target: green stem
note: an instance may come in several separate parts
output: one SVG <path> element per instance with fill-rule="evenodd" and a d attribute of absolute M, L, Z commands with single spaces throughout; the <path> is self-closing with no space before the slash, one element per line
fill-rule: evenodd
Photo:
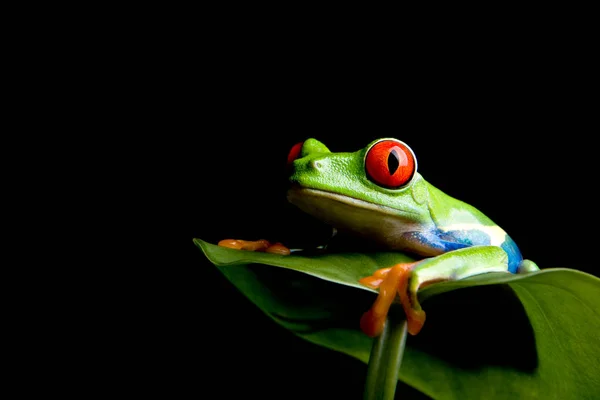
<path fill-rule="evenodd" d="M 384 329 L 381 335 L 374 339 L 370 355 L 365 386 L 364 400 L 390 400 L 394 399 L 407 333 L 407 325 L 402 308 L 393 305 L 390 309 Z"/>

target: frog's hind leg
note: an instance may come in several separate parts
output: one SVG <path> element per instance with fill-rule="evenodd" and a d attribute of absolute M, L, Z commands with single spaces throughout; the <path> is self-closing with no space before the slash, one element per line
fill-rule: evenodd
<path fill-rule="evenodd" d="M 379 294 L 370 310 L 365 313 L 361 320 L 361 329 L 369 336 L 373 337 L 379 335 L 383 329 L 389 308 L 394 300 L 397 292 L 401 304 L 406 314 L 409 334 L 416 335 L 420 331 L 424 324 L 426 316 L 420 305 L 417 294 L 419 289 L 433 283 L 452 280 L 457 280 L 480 274 L 491 272 L 501 272 L 508 273 L 508 256 L 501 248 L 494 246 L 474 246 L 449 252 L 414 263 L 398 264 L 392 267 L 379 270 L 369 277 L 361 279 L 360 282 L 372 288 L 379 288 Z"/>

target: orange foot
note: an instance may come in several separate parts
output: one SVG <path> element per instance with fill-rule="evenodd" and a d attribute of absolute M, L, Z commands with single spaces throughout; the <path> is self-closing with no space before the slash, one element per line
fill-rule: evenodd
<path fill-rule="evenodd" d="M 383 330 L 389 309 L 397 293 L 400 297 L 400 301 L 405 312 L 408 325 L 408 330 L 411 335 L 416 335 L 421 329 L 425 321 L 425 314 L 416 300 L 412 303 L 408 291 L 408 280 L 413 269 L 418 262 L 411 263 L 401 263 L 391 267 L 378 270 L 371 276 L 360 279 L 359 282 L 374 289 L 379 288 L 379 294 L 373 305 L 362 317 L 360 322 L 361 330 L 370 337 L 375 337 L 381 334 Z"/>
<path fill-rule="evenodd" d="M 263 239 L 256 241 L 249 241 L 234 239 L 224 239 L 219 242 L 218 245 L 224 247 L 241 250 L 250 251 L 264 252 L 282 255 L 289 255 L 291 250 L 280 243 L 271 244 L 269 241 Z"/>

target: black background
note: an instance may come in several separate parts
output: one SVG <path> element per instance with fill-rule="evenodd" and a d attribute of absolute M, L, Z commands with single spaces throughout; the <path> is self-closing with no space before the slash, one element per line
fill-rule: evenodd
<path fill-rule="evenodd" d="M 166 392 L 203 394 L 214 389 L 223 398 L 253 394 L 265 398 L 361 398 L 366 370 L 364 363 L 303 341 L 274 323 L 234 288 L 191 241 L 195 237 L 214 243 L 224 238 L 267 239 L 294 247 L 322 241 L 330 234 L 328 228 L 286 203 L 285 157 L 294 144 L 314 136 L 334 151 L 356 151 L 381 136 L 400 138 L 416 152 L 420 172 L 428 182 L 452 196 L 475 206 L 508 232 L 524 254 L 542 268 L 567 267 L 600 275 L 592 255 L 595 247 L 597 151 L 594 139 L 599 129 L 589 98 L 587 60 L 571 56 L 569 63 L 554 64 L 552 56 L 528 63 L 519 54 L 501 60 L 492 51 L 482 58 L 451 52 L 439 53 L 435 60 L 421 61 L 419 57 L 403 59 L 406 64 L 391 63 L 384 54 L 358 61 L 351 50 L 339 59 L 325 51 L 316 54 L 307 49 L 286 50 L 240 41 L 212 46 L 206 41 L 190 49 L 178 47 L 165 57 L 170 63 L 145 90 L 151 104 L 139 115 L 147 132 L 140 140 L 140 151 L 153 144 L 135 178 L 150 183 L 153 209 L 148 209 L 146 222 L 175 243 L 164 261 L 157 258 L 144 274 L 151 280 L 136 300 L 132 314 L 142 311 L 141 324 L 146 331 L 129 337 L 132 347 L 143 350 L 130 352 L 132 365 L 142 365 L 141 386 Z M 151 255 L 165 245 L 143 241 L 138 250 Z M 420 396 L 403 384 L 399 390 L 410 398 Z M 136 232 L 142 237 L 148 231 L 141 225 Z"/>
<path fill-rule="evenodd" d="M 33 340 L 15 348 L 28 371 L 37 366 L 59 390 L 163 395 L 167 397 L 233 398 L 246 395 L 267 399 L 296 398 L 361 398 L 367 366 L 349 357 L 306 342 L 275 324 L 232 286 L 191 241 L 196 237 L 215 243 L 222 238 L 269 239 L 295 247 L 328 237 L 328 229 L 287 204 L 284 166 L 289 149 L 298 142 L 314 136 L 334 151 L 356 151 L 380 136 L 394 136 L 410 144 L 417 156 L 421 175 L 439 189 L 480 209 L 512 236 L 524 255 L 542 268 L 569 267 L 600 275 L 596 260 L 597 236 L 597 65 L 579 9 L 571 24 L 540 9 L 526 15 L 520 8 L 484 33 L 493 12 L 467 18 L 468 24 L 443 16 L 450 26 L 396 24 L 371 30 L 354 18 L 330 14 L 348 25 L 344 30 L 317 12 L 290 27 L 295 12 L 272 15 L 272 8 L 257 10 L 262 20 L 233 5 L 221 13 L 161 9 L 111 10 L 99 25 L 88 24 L 94 36 L 66 24 L 64 40 L 35 32 L 36 41 L 48 40 L 49 57 L 26 45 L 22 48 L 34 57 L 24 78 L 14 77 L 21 95 L 44 106 L 44 113 L 26 109 L 17 135 L 51 158 L 33 171 L 46 179 L 42 189 L 34 181 L 22 180 L 23 186 L 37 189 L 26 204 L 28 211 L 40 210 L 53 221 L 21 222 L 31 248 L 20 254 L 42 253 L 42 279 L 51 275 L 61 283 L 42 282 L 50 293 L 34 300 L 35 307 L 50 311 L 42 321 L 25 311 L 20 316 L 39 325 L 27 329 Z M 39 250 L 40 243 L 54 238 L 67 248 L 63 255 Z M 68 177 L 69 197 L 58 196 L 60 177 Z M 20 356 L 28 348 L 52 353 L 49 357 Z M 403 399 L 420 396 L 400 383 Z M 62 265 L 72 259 L 76 265 L 71 274 Z M 29 120 L 41 123 L 40 129 L 26 129 Z M 78 224 L 71 229 L 66 217 L 74 214 Z M 48 387 L 34 378 L 27 387 Z M 17 157 L 8 174 L 25 161 Z M 314 26 L 320 16 L 325 33 Z M 52 198 L 61 204 L 43 207 Z M 78 23 L 88 26 L 87 14 Z M 28 264 L 20 270 L 33 274 Z M 63 230 L 76 238 L 62 237 Z"/>

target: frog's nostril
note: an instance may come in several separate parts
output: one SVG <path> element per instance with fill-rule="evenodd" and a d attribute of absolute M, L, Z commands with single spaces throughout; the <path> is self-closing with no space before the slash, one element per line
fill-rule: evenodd
<path fill-rule="evenodd" d="M 319 161 L 312 161 L 311 163 L 311 167 L 314 169 L 321 170 L 324 166 L 323 162 Z"/>

